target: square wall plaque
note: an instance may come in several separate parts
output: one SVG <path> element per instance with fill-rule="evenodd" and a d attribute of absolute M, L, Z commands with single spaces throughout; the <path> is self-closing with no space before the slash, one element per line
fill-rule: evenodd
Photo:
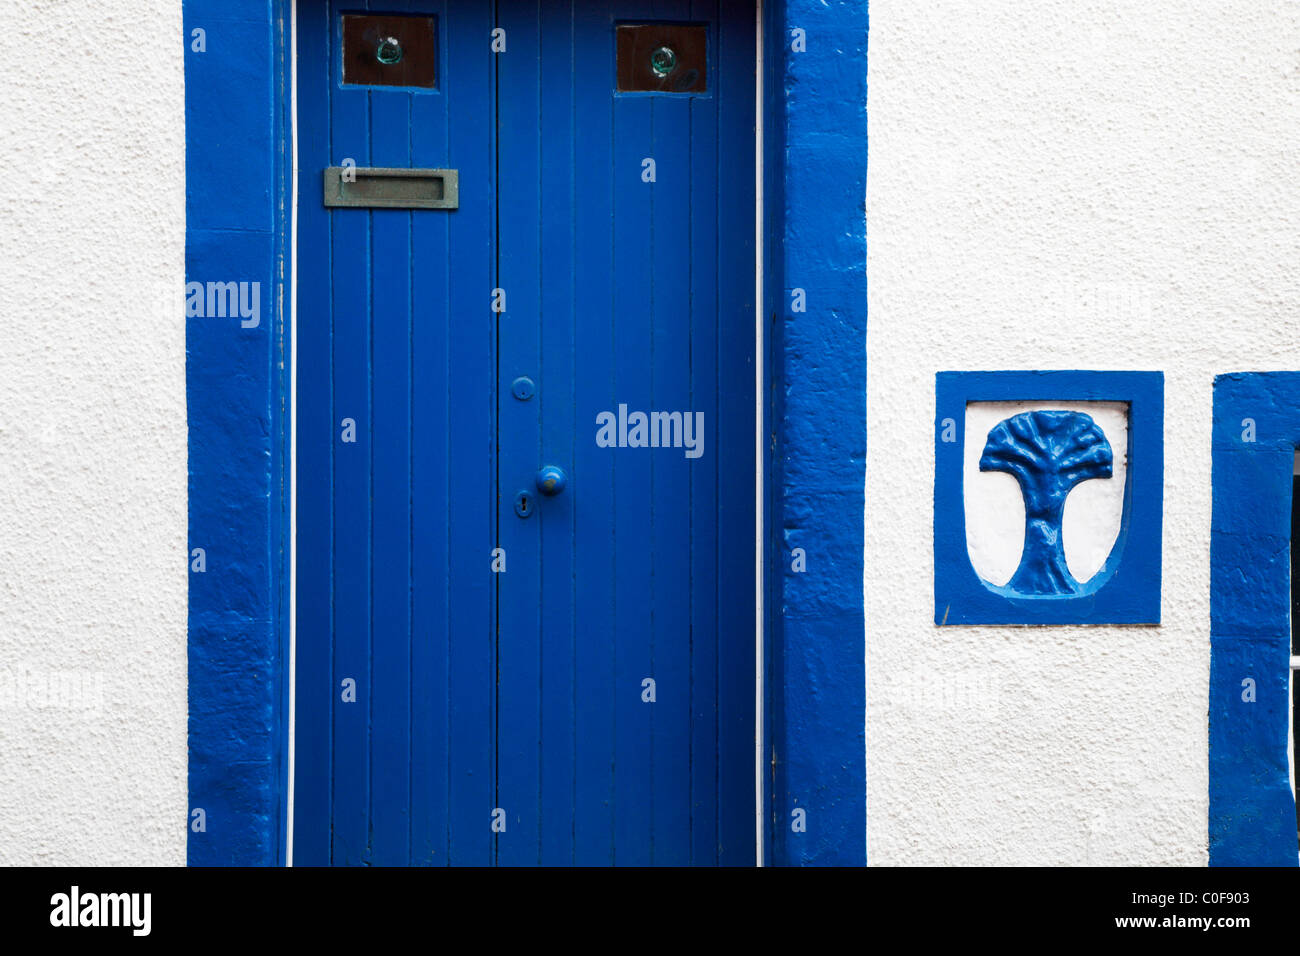
<path fill-rule="evenodd" d="M 939 372 L 936 377 L 934 536 L 935 624 L 943 625 L 1159 624 L 1161 609 L 1161 548 L 1163 488 L 1163 372 L 1050 371 L 989 372 Z"/>

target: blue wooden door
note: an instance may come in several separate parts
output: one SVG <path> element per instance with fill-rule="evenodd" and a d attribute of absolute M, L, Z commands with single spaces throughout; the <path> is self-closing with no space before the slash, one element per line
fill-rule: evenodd
<path fill-rule="evenodd" d="M 294 860 L 296 864 L 751 864 L 754 859 L 754 354 L 753 8 L 728 0 L 627 3 L 385 0 L 377 11 L 434 18 L 436 86 L 345 83 L 344 14 L 364 13 L 364 4 L 299 3 L 299 92 L 297 647 Z M 457 209 L 328 208 L 321 203 L 321 171 L 350 162 L 362 167 L 456 169 Z M 704 69 L 689 91 L 628 91 L 619 74 L 619 27 L 663 22 L 702 29 Z"/>

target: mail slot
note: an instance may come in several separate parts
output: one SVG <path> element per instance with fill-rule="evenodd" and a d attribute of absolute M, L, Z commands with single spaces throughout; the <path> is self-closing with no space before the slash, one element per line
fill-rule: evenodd
<path fill-rule="evenodd" d="M 423 209 L 458 209 L 458 172 L 453 169 L 356 167 L 331 166 L 324 171 L 324 205 L 329 207 L 396 208 Z"/>

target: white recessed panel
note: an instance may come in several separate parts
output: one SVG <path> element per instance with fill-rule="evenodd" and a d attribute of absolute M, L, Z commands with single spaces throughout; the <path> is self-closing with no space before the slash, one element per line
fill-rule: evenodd
<path fill-rule="evenodd" d="M 1112 478 L 1085 480 L 1074 487 L 1067 497 L 1063 516 L 1062 535 L 1067 568 L 1077 581 L 1084 584 L 1100 570 L 1113 548 L 1121 527 L 1127 467 L 1128 435 L 1128 404 L 1120 402 L 975 402 L 967 404 L 963 456 L 963 486 L 967 546 L 974 571 L 987 582 L 999 586 L 1007 585 L 1019 564 L 1024 542 L 1025 510 L 1019 484 L 1010 473 L 980 471 L 979 464 L 990 430 L 1009 417 L 1025 412 L 1040 410 L 1078 411 L 1089 415 L 1104 434 L 1111 447 L 1113 458 Z"/>

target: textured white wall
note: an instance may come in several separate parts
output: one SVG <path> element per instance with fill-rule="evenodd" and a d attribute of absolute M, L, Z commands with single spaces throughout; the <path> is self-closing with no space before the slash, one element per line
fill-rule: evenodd
<path fill-rule="evenodd" d="M 1300 5 L 1286 0 L 1146 0 L 1129 2 L 989 0 L 872 0 L 869 62 L 868 279 L 868 458 L 866 484 L 867 837 L 871 863 L 1203 864 L 1206 859 L 1208 622 L 1211 388 L 1215 372 L 1299 367 L 1300 154 L 1294 147 L 1300 108 Z M 933 623 L 932 562 L 934 372 L 1002 368 L 1161 369 L 1166 377 L 1162 627 L 936 627 Z"/>
<path fill-rule="evenodd" d="M 870 54 L 868 512 L 866 553 L 868 845 L 872 863 L 1200 863 L 1205 861 L 1210 395 L 1215 372 L 1247 368 L 1300 368 L 1294 309 L 1300 298 L 1300 156 L 1291 148 L 1300 111 L 1300 7 L 1285 1 L 1146 0 L 1141 3 L 872 0 Z M 0 134 L 7 168 L 0 180 L 0 724 L 0 863 L 183 863 L 185 839 L 185 485 L 184 328 L 170 298 L 182 280 L 184 235 L 183 95 L 180 5 L 170 0 L 1 1 Z M 1163 621 L 1161 628 L 935 628 L 931 617 L 934 371 L 1033 367 L 1164 369 L 1167 401 Z"/>
<path fill-rule="evenodd" d="M 184 135 L 181 9 L 175 0 L 87 0 L 80 2 L 2 0 L 0 9 L 0 133 L 5 171 L 0 177 L 0 612 L 0 864 L 183 864 L 186 834 L 186 433 L 183 313 L 179 307 L 184 251 Z"/>

